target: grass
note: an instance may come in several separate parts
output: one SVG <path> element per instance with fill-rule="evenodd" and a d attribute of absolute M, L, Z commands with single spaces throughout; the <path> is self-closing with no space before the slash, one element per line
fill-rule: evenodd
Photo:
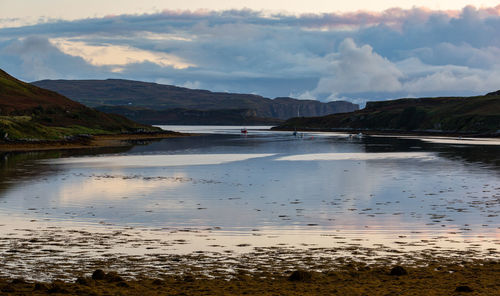
<path fill-rule="evenodd" d="M 99 134 L 112 134 L 112 132 L 102 129 L 92 128 L 76 125 L 65 127 L 57 127 L 47 126 L 33 121 L 30 116 L 0 116 L 0 137 L 5 140 L 28 141 L 53 140 L 63 140 L 71 136 L 86 134 L 92 135 Z"/>

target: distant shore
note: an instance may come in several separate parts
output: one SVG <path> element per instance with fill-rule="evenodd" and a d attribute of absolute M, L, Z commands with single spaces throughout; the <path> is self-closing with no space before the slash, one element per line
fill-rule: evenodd
<path fill-rule="evenodd" d="M 365 135 L 381 135 L 388 136 L 392 135 L 397 136 L 432 136 L 449 137 L 456 138 L 465 137 L 488 138 L 500 138 L 500 132 L 494 133 L 462 133 L 442 131 L 410 131 L 388 130 L 377 130 L 355 129 L 327 128 L 299 128 L 295 129 L 289 128 L 282 128 L 274 127 L 270 130 L 277 131 L 285 131 L 312 132 L 331 132 L 349 134 L 356 134 L 361 133 Z"/>
<path fill-rule="evenodd" d="M 8 141 L 0 142 L 0 152 L 13 152 L 36 151 L 40 151 L 66 149 L 77 149 L 127 146 L 132 145 L 132 142 L 139 141 L 147 141 L 179 137 L 191 136 L 193 134 L 182 133 L 170 131 L 163 131 L 159 132 L 132 133 L 114 134 L 90 135 L 80 135 L 67 140 L 28 141 Z"/>

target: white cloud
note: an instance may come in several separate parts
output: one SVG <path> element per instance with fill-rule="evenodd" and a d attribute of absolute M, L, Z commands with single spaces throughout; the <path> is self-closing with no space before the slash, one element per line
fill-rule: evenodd
<path fill-rule="evenodd" d="M 467 91 L 474 91 L 480 93 L 488 92 L 500 88 L 500 71 L 487 71 L 467 68 L 460 71 L 454 71 L 454 69 L 448 69 L 444 69 L 423 77 L 416 78 L 404 84 L 404 89 L 410 92 L 417 93 L 423 90 L 430 92 L 439 92 L 452 90 L 456 92 Z"/>
<path fill-rule="evenodd" d="M 365 45 L 358 47 L 352 39 L 348 38 L 340 44 L 338 53 L 331 55 L 325 59 L 329 60 L 331 76 L 321 78 L 314 92 L 319 93 L 345 93 L 375 91 L 387 91 L 385 92 L 397 91 L 401 89 L 401 83 L 399 79 L 403 78 L 404 74 L 392 63 L 387 59 L 374 52 L 371 46 Z"/>
<path fill-rule="evenodd" d="M 89 63 L 95 66 L 114 66 L 112 72 L 120 72 L 123 70 L 119 66 L 124 66 L 135 63 L 150 62 L 165 67 L 172 67 L 176 69 L 184 69 L 195 66 L 174 55 L 162 52 L 157 52 L 149 51 L 127 46 L 108 44 L 105 43 L 96 45 L 87 43 L 82 41 L 73 41 L 61 38 L 54 38 L 49 41 L 63 52 L 72 56 L 77 56 L 82 58 Z"/>
<path fill-rule="evenodd" d="M 414 94 L 434 92 L 439 93 L 448 92 L 452 93 L 469 92 L 483 93 L 500 88 L 500 71 L 496 70 L 482 69 L 453 65 L 431 65 L 423 63 L 420 59 L 413 57 L 394 63 L 374 52 L 369 45 L 357 46 L 352 39 L 346 39 L 340 44 L 338 53 L 331 54 L 326 60 L 330 65 L 330 72 L 320 79 L 315 89 L 306 91 L 298 97 L 303 98 L 316 98 L 327 93 L 326 101 L 336 99 L 340 94 L 345 95 L 370 92 L 393 93 L 403 93 L 405 97 L 410 97 Z M 498 49 L 487 48 L 483 51 L 466 45 L 465 49 L 475 52 L 479 56 L 490 58 L 490 53 Z M 351 101 L 362 102 L 366 100 L 352 98 Z M 445 46 L 454 48 L 451 44 Z"/>

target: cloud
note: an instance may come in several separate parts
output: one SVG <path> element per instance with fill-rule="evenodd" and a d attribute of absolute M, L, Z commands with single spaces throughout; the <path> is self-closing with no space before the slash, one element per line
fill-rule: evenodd
<path fill-rule="evenodd" d="M 339 52 L 325 58 L 330 62 L 329 70 L 334 75 L 321 78 L 315 91 L 318 93 L 357 93 L 371 91 L 381 91 L 390 92 L 400 90 L 402 86 L 400 80 L 404 75 L 393 63 L 374 52 L 370 45 L 365 45 L 358 47 L 352 39 L 348 38 L 343 41 L 339 47 Z"/>
<path fill-rule="evenodd" d="M 427 92 L 434 92 L 438 93 L 446 90 L 457 93 L 464 92 L 468 92 L 472 91 L 478 93 L 482 93 L 491 90 L 500 88 L 500 71 L 490 71 L 471 69 L 464 67 L 445 67 L 442 69 L 422 77 L 418 77 L 409 81 L 404 84 L 404 89 L 408 91 L 408 92 L 417 93 L 424 89 Z"/>
<path fill-rule="evenodd" d="M 423 63 L 419 58 L 413 57 L 394 63 L 374 52 L 370 46 L 366 45 L 360 46 L 356 45 L 352 39 L 346 39 L 340 44 L 338 54 L 332 54 L 326 62 L 330 63 L 331 75 L 320 79 L 317 86 L 314 90 L 305 92 L 298 97 L 306 99 L 325 97 L 328 101 L 341 95 L 345 96 L 354 95 L 350 101 L 363 102 L 354 98 L 365 93 L 382 93 L 390 96 L 395 93 L 408 97 L 415 96 L 412 94 L 440 94 L 447 91 L 449 95 L 474 92 L 479 93 L 500 87 L 500 69 L 492 66 L 495 61 L 498 65 L 498 60 L 490 53 L 497 52 L 496 48 L 477 49 L 466 46 L 459 48 L 449 44 L 438 45 L 436 51 L 440 54 L 442 47 L 456 49 L 455 55 L 460 56 L 472 52 L 476 53 L 479 60 L 483 59 L 492 63 L 487 65 L 482 62 L 477 65 L 483 65 L 484 69 L 474 68 L 449 64 L 441 65 L 432 65 Z M 476 65 L 478 59 L 471 55 L 466 56 L 475 62 L 468 62 Z"/>
<path fill-rule="evenodd" d="M 80 57 L 90 64 L 96 66 L 102 66 L 104 65 L 115 66 L 115 69 L 130 64 L 136 63 L 149 62 L 165 67 L 172 67 L 176 69 L 184 69 L 195 66 L 175 56 L 167 53 L 148 51 L 126 46 L 107 44 L 100 44 L 94 45 L 79 41 L 73 41 L 60 38 L 52 39 L 49 41 L 63 52 L 69 55 Z"/>
<path fill-rule="evenodd" d="M 55 79 L 61 77 L 61 75 L 68 77 L 77 77 L 81 75 L 93 75 L 95 69 L 80 58 L 71 57 L 63 53 L 46 38 L 35 36 L 27 36 L 29 37 L 4 42 L 5 46 L 0 47 L 0 64 L 7 70 L 14 75 L 22 79 L 26 80 L 45 79 L 50 78 Z"/>
<path fill-rule="evenodd" d="M 435 11 L 423 8 L 403 9 L 397 8 L 379 12 L 328 13 L 299 15 L 248 10 L 208 11 L 164 11 L 156 14 L 122 15 L 72 21 L 44 21 L 38 24 L 0 29 L 0 65 L 5 70 L 25 80 L 52 78 L 120 78 L 165 82 L 220 91 L 255 93 L 270 97 L 293 95 L 302 98 L 328 100 L 339 98 L 359 102 L 364 100 L 394 98 L 403 96 L 456 95 L 478 94 L 499 89 L 500 37 L 500 6 L 487 8 L 468 7 L 455 11 Z"/>

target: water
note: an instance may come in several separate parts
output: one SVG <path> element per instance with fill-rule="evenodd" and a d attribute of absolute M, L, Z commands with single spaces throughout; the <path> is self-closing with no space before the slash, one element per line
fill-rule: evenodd
<path fill-rule="evenodd" d="M 0 231 L 4 236 L 13 232 L 22 237 L 22 229 L 43 230 L 52 228 L 100 231 L 132 229 L 145 238 L 182 237 L 187 243 L 163 249 L 164 252 L 189 252 L 207 249 L 217 243 L 220 249 L 248 250 L 256 246 L 288 245 L 295 247 L 311 245 L 329 247 L 344 243 L 367 245 L 382 244 L 396 246 L 406 245 L 406 249 L 429 247 L 415 242 L 430 241 L 439 247 L 496 249 L 500 232 L 500 146 L 497 141 L 475 141 L 460 139 L 373 137 L 358 138 L 336 133 L 304 133 L 296 137 L 290 132 L 271 132 L 262 127 L 249 129 L 248 135 L 241 135 L 238 127 L 171 127 L 167 129 L 199 133 L 198 136 L 170 139 L 124 148 L 93 150 L 6 154 L 1 159 L 0 216 Z M 138 251 L 125 248 L 123 252 L 133 253 Z"/>

